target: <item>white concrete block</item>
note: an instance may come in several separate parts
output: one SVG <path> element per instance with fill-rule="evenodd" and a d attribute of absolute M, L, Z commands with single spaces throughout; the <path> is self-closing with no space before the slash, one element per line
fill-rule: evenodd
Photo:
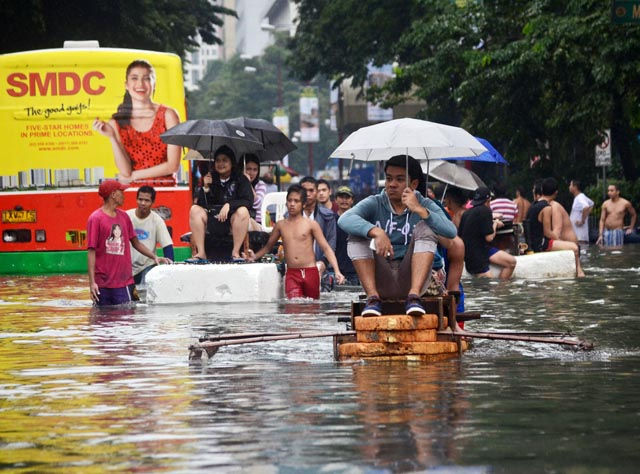
<path fill-rule="evenodd" d="M 195 265 L 185 264 L 161 265 L 153 268 L 146 276 L 146 302 L 152 304 L 188 303 L 205 302 L 209 303 L 226 302 L 268 302 L 280 299 L 282 295 L 282 278 L 275 263 L 253 263 L 251 264 L 211 264 Z"/>
<path fill-rule="evenodd" d="M 569 250 L 556 251 L 542 252 L 529 255 L 516 256 L 517 264 L 512 279 L 537 279 L 560 278 L 572 278 L 576 276 L 576 269 L 574 253 Z M 497 278 L 500 272 L 501 268 L 495 265 L 491 265 L 490 269 L 493 277 Z M 471 279 L 471 275 L 467 273 L 465 268 L 464 276 Z"/>

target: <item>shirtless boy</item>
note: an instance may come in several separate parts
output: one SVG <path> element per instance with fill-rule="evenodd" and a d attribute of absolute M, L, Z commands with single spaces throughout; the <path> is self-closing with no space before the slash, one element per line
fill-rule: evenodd
<path fill-rule="evenodd" d="M 599 225 L 599 235 L 596 244 L 601 244 L 607 247 L 621 247 L 624 242 L 624 219 L 627 212 L 630 216 L 630 225 L 626 232 L 627 235 L 632 233 L 635 228 L 637 214 L 635 210 L 629 201 L 621 197 L 619 189 L 616 184 L 608 185 L 608 193 L 609 199 L 603 203 Z"/>
<path fill-rule="evenodd" d="M 302 210 L 306 200 L 306 190 L 298 185 L 292 185 L 287 192 L 287 201 L 288 217 L 277 222 L 266 245 L 255 254 L 249 249 L 248 261 L 254 261 L 260 258 L 275 245 L 279 238 L 282 238 L 287 269 L 285 277 L 285 291 L 287 298 L 307 297 L 319 300 L 320 294 L 320 280 L 313 247 L 314 238 L 335 271 L 336 281 L 340 284 L 344 283 L 345 278 L 340 271 L 335 254 L 325 238 L 319 225 L 316 221 L 303 217 Z"/>

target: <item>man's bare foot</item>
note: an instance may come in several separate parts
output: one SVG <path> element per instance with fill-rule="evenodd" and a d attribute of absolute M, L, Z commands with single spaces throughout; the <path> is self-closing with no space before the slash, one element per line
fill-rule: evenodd
<path fill-rule="evenodd" d="M 577 278 L 582 278 L 586 277 L 585 273 L 581 270 L 582 271 L 577 272 Z"/>

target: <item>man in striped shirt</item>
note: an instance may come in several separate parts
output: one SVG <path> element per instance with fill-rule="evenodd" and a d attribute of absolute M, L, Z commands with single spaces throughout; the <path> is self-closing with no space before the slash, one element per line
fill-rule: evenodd
<path fill-rule="evenodd" d="M 513 222 L 518 214 L 518 209 L 515 203 L 507 197 L 506 186 L 502 183 L 498 183 L 494 185 L 494 192 L 495 198 L 491 200 L 490 205 L 491 210 L 495 217 L 499 217 L 503 223 L 509 222 Z"/>

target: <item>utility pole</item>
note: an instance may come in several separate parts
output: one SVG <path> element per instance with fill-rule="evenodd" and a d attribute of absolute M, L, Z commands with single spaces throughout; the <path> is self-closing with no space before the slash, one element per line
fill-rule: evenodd
<path fill-rule="evenodd" d="M 342 83 L 338 89 L 338 116 L 337 120 L 338 138 L 338 145 L 340 145 L 344 139 L 344 107 L 342 89 Z M 343 185 L 343 159 L 338 159 L 339 179 L 339 185 Z"/>

